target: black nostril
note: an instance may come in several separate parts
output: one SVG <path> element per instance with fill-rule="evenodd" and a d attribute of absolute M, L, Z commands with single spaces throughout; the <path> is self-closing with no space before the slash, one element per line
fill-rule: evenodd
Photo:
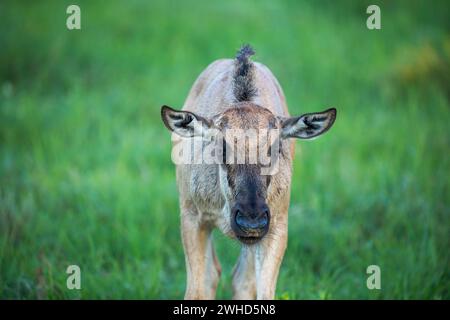
<path fill-rule="evenodd" d="M 265 228 L 267 226 L 269 218 L 268 214 L 268 210 L 259 220 L 258 218 L 259 224 L 259 228 Z"/>
<path fill-rule="evenodd" d="M 234 217 L 236 224 L 240 229 L 245 231 L 252 230 L 261 230 L 266 228 L 269 222 L 269 211 L 267 210 L 262 211 L 261 213 L 255 216 L 246 214 L 239 210 L 235 210 L 235 217 Z"/>
<path fill-rule="evenodd" d="M 248 220 L 245 216 L 246 215 L 243 215 L 241 211 L 237 210 L 236 209 L 235 216 L 235 220 L 237 225 L 241 227 L 247 228 Z"/>

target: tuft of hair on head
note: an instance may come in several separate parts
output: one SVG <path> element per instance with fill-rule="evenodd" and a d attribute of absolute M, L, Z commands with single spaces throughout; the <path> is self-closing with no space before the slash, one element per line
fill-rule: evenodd
<path fill-rule="evenodd" d="M 257 90 L 254 84 L 254 67 L 253 63 L 249 58 L 256 53 L 250 45 L 244 44 L 237 53 L 235 60 L 235 70 L 233 80 L 233 94 L 235 98 L 236 102 L 251 101 L 252 98 L 257 95 Z"/>
<path fill-rule="evenodd" d="M 237 53 L 236 58 L 237 60 L 242 62 L 247 61 L 249 57 L 255 54 L 255 52 L 253 48 L 248 44 L 246 44 L 242 46 Z"/>

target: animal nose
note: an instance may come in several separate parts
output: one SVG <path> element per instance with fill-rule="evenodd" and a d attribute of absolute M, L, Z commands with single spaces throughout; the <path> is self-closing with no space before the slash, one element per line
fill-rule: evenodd
<path fill-rule="evenodd" d="M 270 215 L 269 208 L 265 205 L 258 208 L 249 208 L 248 207 L 246 211 L 242 206 L 237 206 L 234 211 L 234 217 L 236 225 L 243 231 L 247 233 L 250 232 L 255 232 L 260 233 L 266 229 L 269 223 Z"/>

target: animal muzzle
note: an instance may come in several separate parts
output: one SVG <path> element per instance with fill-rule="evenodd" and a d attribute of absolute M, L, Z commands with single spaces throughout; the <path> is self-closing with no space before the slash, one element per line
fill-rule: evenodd
<path fill-rule="evenodd" d="M 250 244 L 255 243 L 262 239 L 269 229 L 270 219 L 270 211 L 268 207 L 265 203 L 260 203 L 252 205 L 238 203 L 233 208 L 231 214 L 231 226 L 238 239 L 245 244 Z"/>

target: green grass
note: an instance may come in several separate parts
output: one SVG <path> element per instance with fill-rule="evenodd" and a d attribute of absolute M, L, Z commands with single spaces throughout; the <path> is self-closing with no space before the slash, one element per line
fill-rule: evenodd
<path fill-rule="evenodd" d="M 224 1 L 184 2 L 162 1 L 79 2 L 82 14 L 82 31 L 68 31 L 65 27 L 67 1 L 1 1 L 0 6 L 0 180 L 0 298 L 38 298 L 124 298 L 131 299 L 182 298 L 185 286 L 184 258 L 180 239 L 178 204 L 174 167 L 170 160 L 170 135 L 161 123 L 159 112 L 162 103 L 180 108 L 194 80 L 206 65 L 218 58 L 231 57 L 242 43 L 251 43 L 257 51 L 256 59 L 268 65 L 283 85 L 292 115 L 322 110 L 333 105 L 338 108 L 338 120 L 330 132 L 313 142 L 297 142 L 289 225 L 289 244 L 279 277 L 276 297 L 294 299 L 449 299 L 450 147 L 450 43 L 449 8 L 447 1 L 379 1 L 382 13 L 382 30 L 370 32 L 365 26 L 369 1 Z M 220 298 L 231 298 L 231 272 L 239 251 L 239 245 L 216 232 L 215 238 L 224 272 L 217 292 Z M 82 291 L 66 289 L 66 267 L 72 263 L 82 267 Z M 365 268 L 372 264 L 380 265 L 382 290 L 367 290 Z"/>

